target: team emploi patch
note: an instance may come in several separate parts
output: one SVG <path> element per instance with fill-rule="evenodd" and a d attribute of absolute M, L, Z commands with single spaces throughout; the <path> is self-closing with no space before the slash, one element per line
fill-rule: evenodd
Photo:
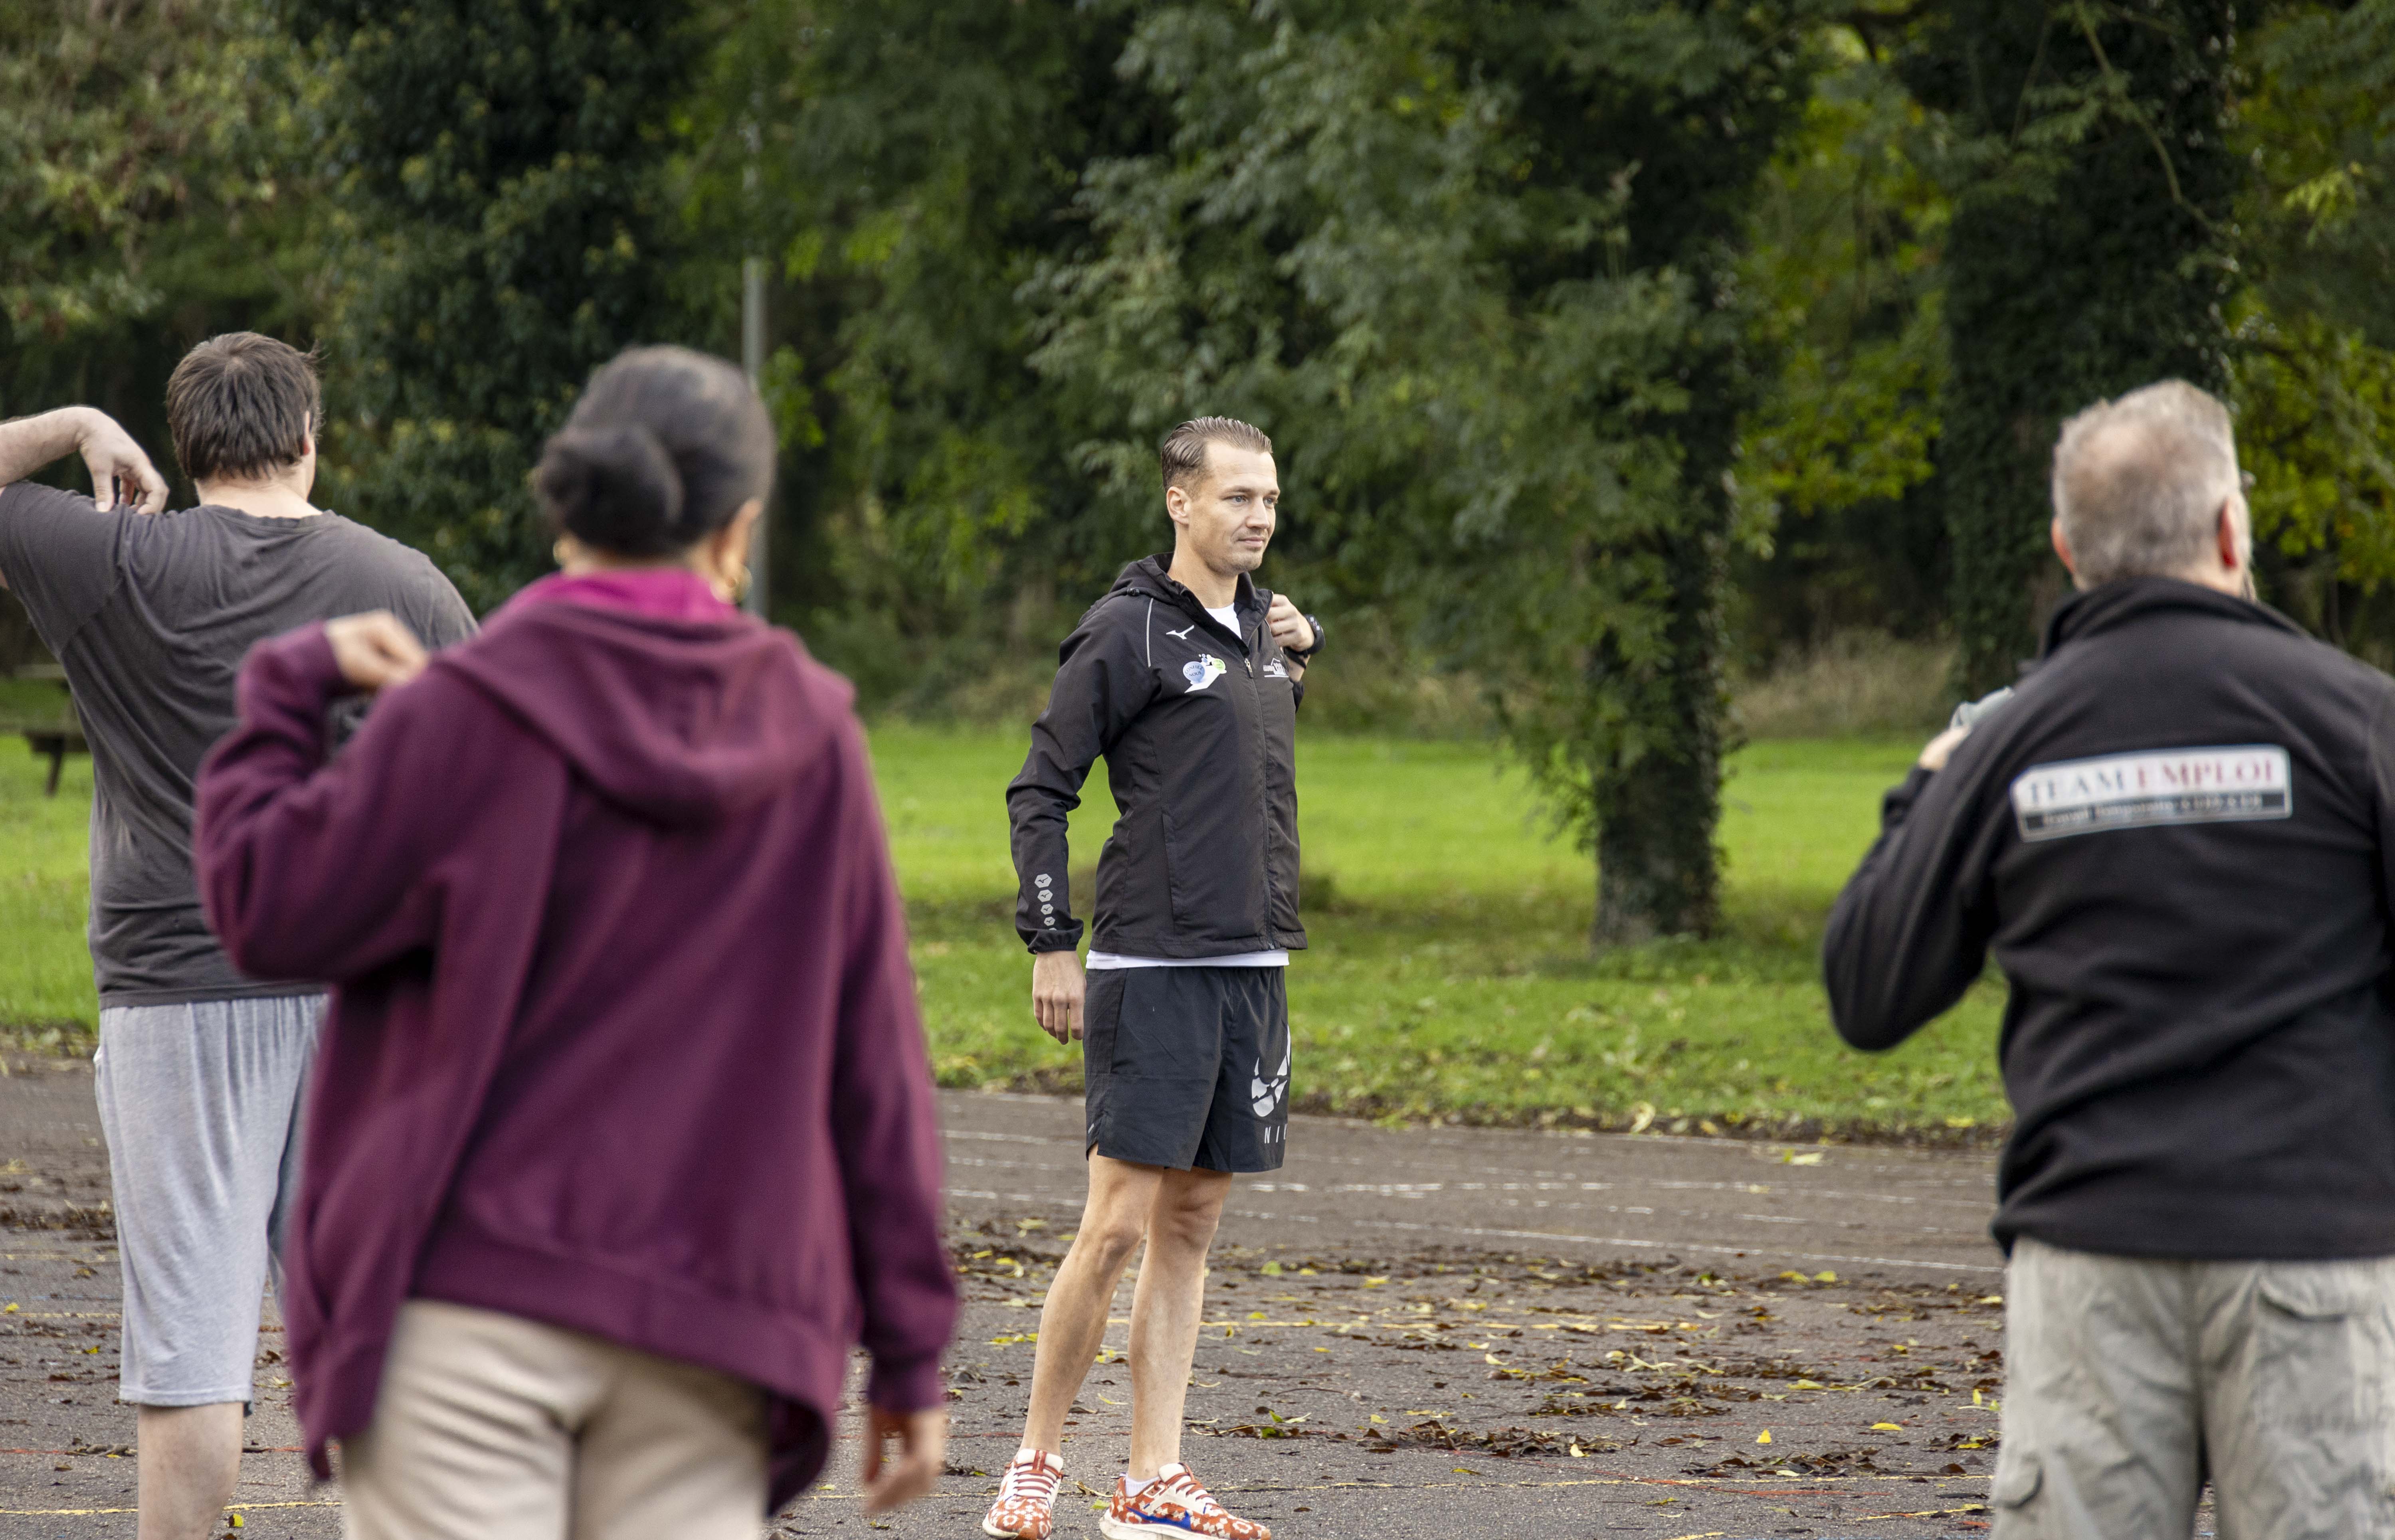
<path fill-rule="evenodd" d="M 2292 788 L 2289 754 L 2275 744 L 2190 748 L 2109 756 L 2033 767 L 2013 782 L 2010 790 L 2021 838 L 2034 841 L 2099 831 L 2158 825 L 2286 819 L 2292 816 Z"/>

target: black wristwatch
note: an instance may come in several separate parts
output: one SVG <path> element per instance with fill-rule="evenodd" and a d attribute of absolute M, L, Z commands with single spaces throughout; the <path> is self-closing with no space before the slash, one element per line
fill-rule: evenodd
<path fill-rule="evenodd" d="M 1321 622 L 1315 615 L 1307 614 L 1305 618 L 1313 634 L 1312 645 L 1302 651 L 1285 647 L 1281 650 L 1288 656 L 1302 664 L 1309 664 L 1314 656 L 1321 650 L 1325 638 L 1325 631 Z"/>

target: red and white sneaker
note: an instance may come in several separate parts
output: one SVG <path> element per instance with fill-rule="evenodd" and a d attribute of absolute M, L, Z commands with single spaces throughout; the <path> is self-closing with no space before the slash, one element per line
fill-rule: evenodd
<path fill-rule="evenodd" d="M 1061 1457 L 1025 1447 L 1010 1462 L 1002 1475 L 1000 1493 L 982 1525 L 983 1533 L 999 1540 L 1047 1540 L 1053 1529 L 1053 1504 L 1064 1471 Z"/>
<path fill-rule="evenodd" d="M 1185 1465 L 1177 1463 L 1162 1467 L 1157 1479 L 1136 1493 L 1131 1492 L 1127 1477 L 1118 1477 L 1115 1493 L 1099 1527 L 1109 1540 L 1140 1540 L 1158 1533 L 1202 1535 L 1220 1540 L 1272 1540 L 1267 1527 L 1231 1514 L 1199 1484 Z"/>

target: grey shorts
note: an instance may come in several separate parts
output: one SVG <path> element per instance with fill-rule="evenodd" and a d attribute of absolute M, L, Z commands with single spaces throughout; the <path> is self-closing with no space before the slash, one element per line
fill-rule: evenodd
<path fill-rule="evenodd" d="M 1200 1168 L 1238 1173 L 1277 1170 L 1285 1154 L 1291 1049 L 1282 967 L 1198 967 L 1093 969 L 1088 976 L 1085 1001 L 1086 1149 L 1113 1159 L 1178 1169 Z"/>
<path fill-rule="evenodd" d="M 2351 1540 L 2395 1535 L 2395 1258 L 2310 1262 L 2190 1262 L 2097 1256 L 2020 1239 L 2009 1265 L 2002 1442 L 1992 1489 L 1994 1540 L 2186 1540 L 2204 1481 L 2212 1481 L 2221 1540 Z"/>
<path fill-rule="evenodd" d="M 137 1404 L 172 1407 L 249 1402 L 264 1292 L 273 1262 L 299 1173 L 301 1103 L 325 1002 L 320 994 L 102 1008 L 95 1064 L 98 1107 L 109 1151 L 123 1282 L 121 1400 Z"/>

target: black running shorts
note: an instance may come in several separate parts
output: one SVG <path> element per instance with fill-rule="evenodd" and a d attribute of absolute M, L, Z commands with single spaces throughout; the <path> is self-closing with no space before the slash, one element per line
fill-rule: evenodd
<path fill-rule="evenodd" d="M 1086 1151 L 1122 1161 L 1175 1168 L 1246 1173 L 1278 1170 L 1284 1156 L 1290 1065 L 1290 1043 L 1282 967 L 1151 967 L 1092 971 L 1088 976 L 1085 1011 Z"/>

